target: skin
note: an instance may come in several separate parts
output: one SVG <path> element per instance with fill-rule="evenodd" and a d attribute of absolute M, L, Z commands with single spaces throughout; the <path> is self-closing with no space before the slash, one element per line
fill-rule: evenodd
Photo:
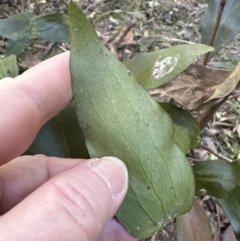
<path fill-rule="evenodd" d="M 128 182 L 127 168 L 119 159 L 112 157 L 85 160 L 81 159 L 67 159 L 52 157 L 47 157 L 43 155 L 27 156 L 20 156 L 30 145 L 41 127 L 71 102 L 73 98 L 69 68 L 69 53 L 63 53 L 41 63 L 14 79 L 7 78 L 0 81 L 0 166 L 0 240 L 17 241 L 33 240 L 38 241 L 42 240 L 71 241 L 79 240 L 84 241 L 136 241 L 137 239 L 131 237 L 113 217 L 123 200 L 127 190 Z"/>

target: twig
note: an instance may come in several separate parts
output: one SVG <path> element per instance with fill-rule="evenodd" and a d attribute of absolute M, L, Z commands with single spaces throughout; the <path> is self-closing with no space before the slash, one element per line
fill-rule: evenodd
<path fill-rule="evenodd" d="M 115 38 L 109 45 L 111 51 L 117 59 L 118 58 L 119 58 L 117 51 L 118 46 L 123 40 L 125 36 L 126 36 L 130 29 L 131 29 L 135 26 L 135 22 L 129 21 L 131 22 L 129 22 L 124 26 L 123 27 L 116 36 Z"/>
<path fill-rule="evenodd" d="M 68 5 L 67 4 L 64 0 L 60 0 L 66 7 L 68 10 Z"/>
<path fill-rule="evenodd" d="M 217 157 L 221 159 L 231 163 L 232 162 L 234 162 L 232 160 L 220 154 L 219 154 L 208 147 L 202 144 L 203 145 L 200 145 L 201 148 L 211 153 Z"/>
<path fill-rule="evenodd" d="M 222 126 L 231 127 L 235 127 L 235 125 L 223 122 L 214 122 L 214 126 Z"/>
<path fill-rule="evenodd" d="M 230 93 L 233 95 L 227 99 L 230 100 L 235 99 L 235 98 L 240 96 L 240 92 L 235 94 L 232 93 L 234 92 Z"/>
<path fill-rule="evenodd" d="M 190 44 L 195 44 L 195 43 L 190 41 L 174 38 L 170 38 L 166 36 L 161 36 L 162 39 L 172 42 L 176 42 Z"/>
<path fill-rule="evenodd" d="M 175 38 L 171 38 L 167 36 L 158 35 L 158 34 L 156 35 L 150 35 L 146 37 L 143 36 L 142 38 L 144 39 L 153 38 L 158 38 L 169 41 L 170 42 L 176 42 L 190 44 L 195 44 L 195 42 L 193 42 L 185 40 Z"/>
<path fill-rule="evenodd" d="M 59 48 L 64 52 L 70 51 L 64 47 L 60 45 Z"/>
<path fill-rule="evenodd" d="M 217 15 L 215 23 L 213 27 L 213 29 L 208 45 L 213 46 L 213 45 L 216 35 L 218 29 L 222 14 L 226 1 L 227 0 L 221 0 L 220 3 L 219 9 Z M 209 51 L 204 57 L 203 61 L 203 65 L 206 66 L 208 61 L 209 55 Z"/>
<path fill-rule="evenodd" d="M 25 9 L 25 0 L 22 0 L 21 3 L 21 12 L 23 13 Z"/>
<path fill-rule="evenodd" d="M 39 44 L 33 44 L 33 47 L 43 49 L 47 49 L 47 47 Z"/>
<path fill-rule="evenodd" d="M 151 16 L 153 16 L 154 8 L 155 8 L 156 0 L 153 0 L 152 3 L 151 12 Z"/>
<path fill-rule="evenodd" d="M 58 44 L 56 43 L 49 43 L 47 47 L 46 48 L 46 49 L 43 54 L 43 58 L 45 59 L 51 52 L 53 48 Z"/>
<path fill-rule="evenodd" d="M 212 241 L 219 241 L 220 239 L 220 213 L 219 208 L 216 204 L 216 209 L 217 213 L 216 214 L 217 218 L 217 222 L 215 224 L 216 231 L 214 235 L 214 240 Z"/>
<path fill-rule="evenodd" d="M 139 10 L 142 4 L 142 0 L 138 0 L 137 3 L 137 8 L 136 6 L 137 12 Z"/>
<path fill-rule="evenodd" d="M 157 236 L 158 232 L 155 232 L 151 238 L 151 240 L 149 241 L 156 241 Z"/>

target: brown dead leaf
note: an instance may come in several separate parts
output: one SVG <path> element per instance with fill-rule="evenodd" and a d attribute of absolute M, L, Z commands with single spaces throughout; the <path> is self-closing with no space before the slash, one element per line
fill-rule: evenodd
<path fill-rule="evenodd" d="M 155 95 L 159 97 L 166 96 L 172 97 L 174 99 L 187 109 L 191 110 L 195 109 L 208 100 L 211 95 L 213 94 L 216 89 L 216 87 L 222 83 L 228 78 L 232 71 L 220 70 L 222 69 L 211 68 L 196 64 L 192 64 L 178 76 L 168 83 L 152 90 L 150 90 L 150 94 Z"/>
<path fill-rule="evenodd" d="M 177 240 L 180 241 L 212 241 L 212 233 L 209 220 L 206 214 L 203 209 L 200 205 L 198 201 L 195 199 L 192 208 L 188 213 L 181 216 L 177 218 Z"/>
<path fill-rule="evenodd" d="M 240 80 L 240 62 L 239 62 L 236 67 L 227 79 L 218 85 L 213 93 L 206 102 L 213 99 L 217 99 L 222 98 L 226 96 L 232 92 L 236 87 L 238 84 Z"/>
<path fill-rule="evenodd" d="M 237 241 L 237 240 L 233 231 L 232 227 L 230 225 L 224 232 L 222 237 L 222 241 Z"/>
<path fill-rule="evenodd" d="M 122 43 L 127 44 L 125 45 L 131 44 L 132 44 L 132 43 L 134 39 L 134 33 L 132 29 L 130 29 L 127 33 L 123 39 Z"/>

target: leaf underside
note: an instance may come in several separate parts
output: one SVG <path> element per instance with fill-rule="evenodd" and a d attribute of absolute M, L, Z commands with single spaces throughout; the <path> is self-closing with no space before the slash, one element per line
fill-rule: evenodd
<path fill-rule="evenodd" d="M 151 98 L 146 90 L 135 79 L 127 69 L 119 61 L 114 58 L 100 41 L 93 28 L 79 8 L 73 3 L 69 3 L 70 23 L 70 41 L 71 47 L 70 56 L 70 65 L 78 119 L 85 136 L 88 150 L 91 157 L 116 156 L 124 161 L 129 171 L 129 189 L 125 199 L 117 213 L 118 219 L 131 234 L 142 239 L 150 236 L 173 218 L 186 212 L 190 209 L 194 195 L 194 182 L 191 168 L 183 153 L 174 141 L 174 129 L 172 121 L 165 111 Z"/>

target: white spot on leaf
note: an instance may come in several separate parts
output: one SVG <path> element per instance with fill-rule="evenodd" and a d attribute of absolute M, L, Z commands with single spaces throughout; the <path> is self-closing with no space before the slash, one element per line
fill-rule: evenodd
<path fill-rule="evenodd" d="M 157 79 L 164 76 L 165 75 L 171 72 L 175 67 L 180 56 L 178 53 L 176 56 L 171 57 L 167 57 L 164 59 L 160 61 L 156 61 L 154 66 L 153 67 L 152 76 Z"/>

